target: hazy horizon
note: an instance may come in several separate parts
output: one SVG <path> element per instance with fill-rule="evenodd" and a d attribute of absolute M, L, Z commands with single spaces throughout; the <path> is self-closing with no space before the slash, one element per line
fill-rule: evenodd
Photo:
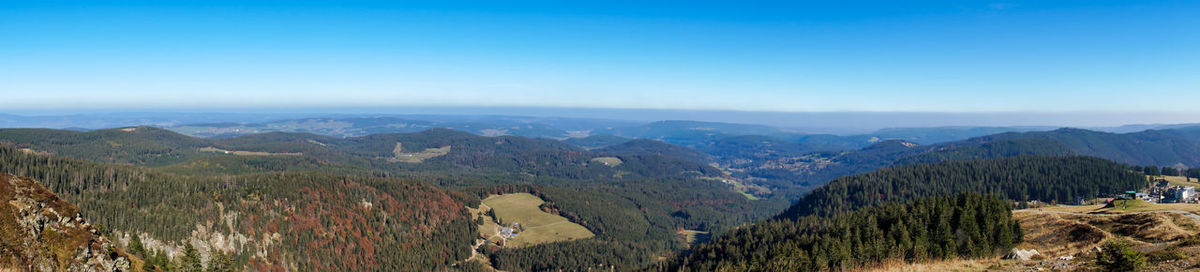
<path fill-rule="evenodd" d="M 0 117 L 5 114 L 28 118 L 49 117 L 86 117 L 98 120 L 112 120 L 131 125 L 154 125 L 169 120 L 175 125 L 214 122 L 254 123 L 301 118 L 332 118 L 386 116 L 396 117 L 445 116 L 463 116 L 470 117 L 491 116 L 595 119 L 637 122 L 676 120 L 766 125 L 799 132 L 845 134 L 864 133 L 887 128 L 976 127 L 1063 127 L 1115 129 L 1124 126 L 1150 126 L 1200 123 L 1200 117 L 1195 114 L 1162 112 L 938 112 L 783 112 L 649 109 L 567 108 L 532 107 L 391 107 L 387 108 L 248 108 L 226 109 L 145 109 L 131 110 L 109 109 L 72 110 L 0 111 Z"/>
<path fill-rule="evenodd" d="M 571 2 L 495 3 L 484 1 L 418 3 L 290 1 L 283 2 L 225 1 L 176 2 L 140 1 L 34 1 L 0 3 L 0 71 L 0 112 L 66 109 L 225 108 L 538 107 L 777 112 L 966 112 L 985 114 L 997 112 L 1170 112 L 1200 114 L 1200 93 L 1193 88 L 1200 85 L 1200 40 L 1191 26 L 1200 25 L 1200 3 L 1185 1 L 940 1 L 916 3 L 885 1 L 821 4 L 786 1 L 746 5 L 716 2 L 594 3 Z"/>

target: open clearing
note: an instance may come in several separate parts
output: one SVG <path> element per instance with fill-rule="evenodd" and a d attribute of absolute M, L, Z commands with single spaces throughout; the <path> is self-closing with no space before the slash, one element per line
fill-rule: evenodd
<path fill-rule="evenodd" d="M 213 147 L 205 147 L 198 150 L 204 152 L 214 152 L 219 153 L 236 155 L 243 156 L 299 156 L 303 154 L 299 153 L 274 153 L 268 152 L 246 151 L 237 151 L 225 150 Z"/>
<path fill-rule="evenodd" d="M 607 166 L 614 167 L 618 166 L 624 162 L 620 159 L 616 157 L 598 157 L 591 159 L 592 162 L 596 162 L 601 163 Z"/>
<path fill-rule="evenodd" d="M 484 199 L 481 208 L 490 207 L 502 225 L 508 225 L 515 222 L 523 226 L 524 230 L 515 237 L 507 239 L 506 247 L 519 247 L 544 243 L 589 238 L 595 235 L 582 226 L 571 222 L 565 218 L 557 215 L 544 212 L 539 207 L 544 201 L 536 196 L 526 193 L 516 193 L 514 194 L 495 195 Z M 494 234 L 499 232 L 500 225 L 486 223 L 479 230 L 485 232 L 484 236 L 492 237 L 486 233 Z M 490 231 L 487 227 L 493 227 Z"/>
<path fill-rule="evenodd" d="M 425 160 L 445 155 L 450 152 L 451 146 L 447 146 L 436 148 L 427 148 L 421 152 L 413 153 L 406 153 L 401 143 L 397 142 L 393 150 L 394 157 L 387 160 L 390 162 L 419 163 Z"/>
<path fill-rule="evenodd" d="M 705 242 L 709 240 L 712 235 L 708 232 L 695 230 L 691 230 L 681 229 L 676 234 L 682 236 L 684 243 L 689 247 L 697 243 Z"/>

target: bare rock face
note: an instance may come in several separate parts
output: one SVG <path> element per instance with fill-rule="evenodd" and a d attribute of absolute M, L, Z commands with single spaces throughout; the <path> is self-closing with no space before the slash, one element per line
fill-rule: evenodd
<path fill-rule="evenodd" d="M 0 271 L 130 271 L 131 263 L 127 254 L 117 251 L 113 243 L 99 234 L 80 214 L 78 208 L 53 194 L 31 179 L 4 174 L 0 174 Z"/>

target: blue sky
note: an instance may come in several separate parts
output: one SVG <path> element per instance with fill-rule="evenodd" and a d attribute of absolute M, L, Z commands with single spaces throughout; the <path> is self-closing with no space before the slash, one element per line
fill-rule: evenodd
<path fill-rule="evenodd" d="M 874 1 L 782 2 L 624 1 L 465 2 L 279 1 L 264 2 L 180 1 L 0 1 L 0 109 L 123 109 L 446 106 L 633 108 L 808 112 L 841 111 L 998 112 L 1023 111 L 1056 112 L 1200 112 L 1200 1 L 1041 1 Z"/>

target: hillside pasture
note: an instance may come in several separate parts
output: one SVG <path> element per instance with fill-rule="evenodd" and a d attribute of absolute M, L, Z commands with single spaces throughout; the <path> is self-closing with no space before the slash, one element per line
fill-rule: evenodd
<path fill-rule="evenodd" d="M 404 150 L 402 143 L 398 142 L 393 150 L 394 157 L 387 160 L 390 162 L 419 163 L 429 159 L 445 155 L 449 153 L 451 149 L 450 145 L 436 148 L 427 148 L 420 152 L 411 153 Z"/>
<path fill-rule="evenodd" d="M 204 152 L 210 152 L 226 154 L 242 156 L 298 156 L 303 155 L 300 153 L 276 153 L 268 152 L 248 151 L 244 151 L 226 150 L 213 147 L 205 147 L 198 150 Z"/>
<path fill-rule="evenodd" d="M 507 226 L 514 222 L 523 226 L 524 230 L 515 237 L 506 240 L 506 247 L 520 247 L 545 243 L 589 238 L 595 235 L 581 225 L 570 222 L 565 218 L 557 215 L 544 212 L 539 207 L 544 201 L 536 196 L 526 193 L 516 193 L 514 194 L 494 195 L 483 200 L 483 204 L 492 209 L 499 224 L 495 225 L 486 223 L 481 228 L 481 232 L 495 233 L 500 230 L 495 231 L 484 229 L 488 227 L 497 228 L 501 226 Z"/>
<path fill-rule="evenodd" d="M 618 166 L 624 162 L 619 158 L 615 157 L 597 157 L 590 160 L 593 162 L 600 163 L 607 166 L 614 167 Z"/>

